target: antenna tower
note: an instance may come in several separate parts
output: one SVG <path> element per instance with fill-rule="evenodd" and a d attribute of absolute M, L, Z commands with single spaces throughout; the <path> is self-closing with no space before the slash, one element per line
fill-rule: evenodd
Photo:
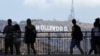
<path fill-rule="evenodd" d="M 74 17 L 75 19 L 74 8 L 74 0 L 72 0 L 71 5 L 71 13 L 68 18 L 69 20 L 69 21 L 73 19 Z"/>

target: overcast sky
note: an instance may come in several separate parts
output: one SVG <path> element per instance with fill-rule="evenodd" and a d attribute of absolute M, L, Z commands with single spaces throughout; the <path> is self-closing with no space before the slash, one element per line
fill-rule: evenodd
<path fill-rule="evenodd" d="M 3 20 L 1 19 L 7 20 L 9 18 L 13 19 L 13 21 L 18 21 L 18 22 L 22 20 L 26 20 L 27 18 L 38 19 L 50 20 L 54 20 L 55 17 L 56 20 L 63 21 L 67 21 L 69 16 L 71 12 L 70 9 L 71 11 L 71 0 L 0 0 L 0 19 Z M 100 17 L 100 0 L 74 0 L 74 4 L 75 18 L 80 21 L 83 22 L 89 23 L 93 23 L 95 18 Z"/>

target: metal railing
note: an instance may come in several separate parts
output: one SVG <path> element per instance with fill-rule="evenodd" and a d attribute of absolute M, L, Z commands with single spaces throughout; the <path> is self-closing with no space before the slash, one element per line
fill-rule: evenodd
<path fill-rule="evenodd" d="M 71 32 L 38 32 L 37 35 L 36 41 L 34 45 L 36 50 L 37 54 L 49 54 L 47 55 L 54 54 L 69 54 L 71 41 Z M 84 31 L 83 34 L 83 40 L 81 42 L 81 46 L 85 54 L 87 54 L 89 51 L 91 47 L 90 44 L 90 38 L 91 34 L 90 31 Z M 21 50 L 21 54 L 27 54 L 27 50 L 26 45 L 23 41 L 23 38 L 24 32 L 22 32 L 22 38 L 20 50 Z M 1 35 L 0 40 L 0 47 L 2 54 L 4 51 L 4 36 L 2 35 L 2 31 L 1 33 L 0 37 Z M 76 54 L 80 54 L 79 50 L 75 47 L 73 51 L 75 55 Z"/>

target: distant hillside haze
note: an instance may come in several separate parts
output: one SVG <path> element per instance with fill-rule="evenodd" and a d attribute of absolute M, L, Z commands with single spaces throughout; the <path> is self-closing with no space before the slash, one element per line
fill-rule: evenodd
<path fill-rule="evenodd" d="M 41 32 L 46 31 L 71 31 L 72 24 L 71 21 L 53 21 L 39 20 L 32 20 L 32 24 L 36 26 L 36 30 L 39 32 L 40 32 L 43 31 Z M 93 25 L 89 23 L 85 23 L 77 22 L 77 24 L 81 27 L 82 31 L 90 31 L 93 26 Z M 3 20 L 0 20 L 0 31 L 2 32 L 4 27 L 5 27 L 6 24 L 7 26 L 7 21 Z M 20 21 L 20 23 L 18 23 L 20 26 L 22 32 L 24 32 L 25 31 L 24 27 L 25 29 L 26 21 Z M 15 20 L 13 23 L 13 25 L 17 23 Z"/>

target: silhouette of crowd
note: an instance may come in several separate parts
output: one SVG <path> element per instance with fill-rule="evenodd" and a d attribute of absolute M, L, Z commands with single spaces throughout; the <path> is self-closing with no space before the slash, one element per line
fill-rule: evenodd
<path fill-rule="evenodd" d="M 94 54 L 100 54 L 100 18 L 96 18 L 94 24 L 94 26 L 91 31 L 91 38 L 90 42 L 91 44 L 91 48 L 88 54 L 91 54 L 94 49 Z M 80 51 L 82 55 L 83 53 L 84 55 L 84 53 L 80 45 L 81 40 L 83 39 L 83 35 L 80 28 L 76 23 L 76 20 L 74 18 L 72 21 L 73 25 L 72 28 L 72 32 L 71 36 L 72 34 L 72 39 L 70 49 L 70 54 L 74 53 L 73 52 L 73 49 L 75 46 L 76 45 Z"/>
<path fill-rule="evenodd" d="M 100 54 L 100 18 L 96 18 L 94 24 L 93 23 L 94 26 L 91 31 L 91 38 L 90 42 L 91 44 L 91 48 L 88 54 L 91 54 L 94 49 L 94 54 Z M 76 45 L 79 50 L 80 50 L 81 54 L 85 54 L 84 53 L 80 45 L 81 40 L 83 39 L 83 35 L 81 31 L 80 26 L 79 27 L 76 23 L 76 20 L 74 18 L 72 21 L 73 26 L 72 27 L 72 32 L 71 36 L 72 34 L 72 39 L 70 49 L 70 54 L 73 54 L 73 49 L 75 46 Z"/>
<path fill-rule="evenodd" d="M 89 54 L 91 54 L 91 53 L 94 49 L 95 54 L 100 54 L 100 18 L 96 18 L 94 24 L 94 26 L 91 31 L 91 51 L 90 49 Z"/>
<path fill-rule="evenodd" d="M 5 34 L 4 44 L 5 48 L 5 55 L 9 55 L 7 54 L 13 55 L 13 50 L 14 52 L 13 47 L 14 47 L 16 51 L 16 55 L 20 55 L 21 54 L 20 51 L 21 37 L 21 33 L 20 26 L 18 24 L 12 25 L 12 20 L 10 19 L 8 19 L 8 25 L 5 26 L 3 32 L 3 34 Z M 28 52 L 26 53 L 30 54 L 30 48 L 32 48 L 34 54 L 36 54 L 35 47 L 34 49 L 34 44 L 36 40 L 36 29 L 34 25 L 32 25 L 31 20 L 32 19 L 27 19 L 27 25 L 25 27 L 25 32 L 24 41 L 27 46 L 27 50 Z M 10 54 L 9 52 L 10 50 Z"/>
<path fill-rule="evenodd" d="M 10 19 L 8 19 L 8 24 L 4 27 L 3 34 L 5 34 L 4 44 L 5 50 L 5 54 L 8 55 L 8 54 L 13 55 L 13 50 L 14 52 L 13 47 L 14 47 L 16 51 L 16 55 L 20 55 L 21 53 L 20 52 L 21 38 L 21 30 L 19 25 L 18 24 L 12 25 L 12 20 Z M 24 42 L 27 46 L 27 53 L 30 54 L 30 50 L 32 50 L 34 54 L 37 54 L 35 49 L 34 44 L 36 41 L 36 36 L 37 38 L 36 34 L 37 34 L 35 26 L 31 23 L 31 19 L 27 19 L 25 28 L 24 41 Z M 91 44 L 91 48 L 89 52 L 90 55 L 93 50 L 95 54 L 100 54 L 100 18 L 96 18 L 94 24 L 93 23 L 94 26 L 91 31 L 91 38 L 90 42 Z M 77 25 L 77 23 L 76 19 L 72 19 L 72 25 L 73 23 L 72 30 L 72 35 L 71 33 L 72 38 L 70 48 L 70 54 L 73 54 L 73 49 L 76 45 L 79 50 L 80 50 L 81 54 L 84 54 L 84 51 L 82 49 L 80 44 L 82 43 L 80 43 L 83 39 L 83 35 L 81 29 L 79 25 Z"/>

